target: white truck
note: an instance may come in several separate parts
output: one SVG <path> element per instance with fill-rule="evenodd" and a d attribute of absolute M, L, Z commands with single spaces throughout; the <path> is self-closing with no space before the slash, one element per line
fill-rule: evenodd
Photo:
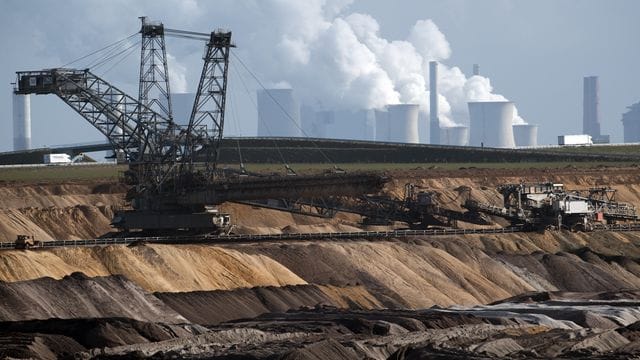
<path fill-rule="evenodd" d="M 44 163 L 47 164 L 70 164 L 72 161 L 69 155 L 65 153 L 53 153 L 51 154 L 45 154 L 44 157 Z"/>
<path fill-rule="evenodd" d="M 578 135 L 562 135 L 558 136 L 558 145 L 563 146 L 580 146 L 593 145 L 592 136 L 584 134 L 580 134 Z"/>

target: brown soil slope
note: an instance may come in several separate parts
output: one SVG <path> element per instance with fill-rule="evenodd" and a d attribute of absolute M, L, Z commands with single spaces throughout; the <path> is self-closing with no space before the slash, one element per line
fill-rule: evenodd
<path fill-rule="evenodd" d="M 266 313 L 277 313 L 304 307 L 314 307 L 320 305 L 328 305 L 342 308 L 365 309 L 379 308 L 383 305 L 371 294 L 362 287 L 348 287 L 344 288 L 329 286 L 302 285 L 295 286 L 271 287 L 259 287 L 247 289 L 239 289 L 231 291 L 205 291 L 174 293 L 154 293 L 156 297 L 192 322 L 203 325 L 212 325 L 231 320 L 254 317 Z"/>
<path fill-rule="evenodd" d="M 61 318 L 89 318 L 124 317 L 141 321 L 161 322 L 170 324 L 187 323 L 186 319 L 169 308 L 156 298 L 121 276 L 99 277 L 89 278 L 80 273 L 75 273 L 60 280 L 45 278 L 30 281 L 9 283 L 0 282 L 0 297 L 2 305 L 0 309 L 0 321 L 16 321 L 38 319 Z"/>
<path fill-rule="evenodd" d="M 33 235 L 40 240 L 94 238 L 110 231 L 110 223 L 114 209 L 123 206 L 123 199 L 125 188 L 117 183 L 92 183 L 36 184 L 0 184 L 0 242 L 14 241 L 17 234 L 26 234 Z"/>
<path fill-rule="evenodd" d="M 0 276 L 3 281 L 16 281 L 48 276 L 59 278 L 80 270 L 90 276 L 122 274 L 146 290 L 168 292 L 211 290 L 227 290 L 260 286 L 277 286 L 307 284 L 330 285 L 340 287 L 361 285 L 385 306 L 417 308 L 440 305 L 488 303 L 529 291 L 604 291 L 625 288 L 640 288 L 639 234 L 572 234 L 550 232 L 546 234 L 522 234 L 486 236 L 442 237 L 406 242 L 340 242 L 234 245 L 224 247 L 198 246 L 147 245 L 134 247 L 118 246 L 30 251 L 0 251 Z"/>

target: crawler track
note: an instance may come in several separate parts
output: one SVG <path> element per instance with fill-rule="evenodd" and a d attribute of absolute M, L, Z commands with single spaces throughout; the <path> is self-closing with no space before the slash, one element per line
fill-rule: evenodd
<path fill-rule="evenodd" d="M 367 240 L 378 241 L 387 239 L 400 238 L 477 234 L 493 234 L 527 232 L 528 230 L 518 227 L 510 227 L 506 228 L 474 229 L 442 229 L 420 230 L 373 231 L 351 232 L 309 233 L 295 233 L 260 235 L 214 235 L 155 237 L 138 237 L 104 238 L 76 240 L 64 240 L 42 241 L 29 249 L 68 247 L 86 247 L 110 245 L 128 245 L 138 243 L 171 244 L 218 244 L 241 243 L 277 242 L 288 241 L 306 241 L 310 240 L 319 241 L 344 240 Z M 640 223 L 631 223 L 629 224 L 603 225 L 596 226 L 593 231 L 624 232 L 640 231 Z M 0 250 L 16 249 L 16 244 L 12 242 L 0 242 Z"/>

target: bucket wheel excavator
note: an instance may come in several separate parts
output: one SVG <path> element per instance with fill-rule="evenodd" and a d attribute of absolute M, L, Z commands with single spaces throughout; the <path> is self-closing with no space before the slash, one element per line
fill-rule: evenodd
<path fill-rule="evenodd" d="M 218 30 L 208 33 L 166 29 L 163 24 L 149 21 L 142 17 L 142 46 L 138 100 L 132 97 L 87 69 L 58 68 L 17 72 L 16 94 L 55 94 L 104 135 L 128 165 L 122 180 L 130 186 L 126 199 L 131 203 L 131 209 L 117 212 L 111 224 L 123 232 L 139 231 L 162 234 L 174 231 L 217 232 L 229 225 L 229 216 L 218 212 L 214 207 L 224 202 L 276 198 L 294 198 L 336 195 L 348 196 L 380 191 L 385 179 L 375 174 L 350 174 L 338 173 L 310 176 L 249 177 L 244 176 L 230 177 L 222 175 L 217 166 L 223 132 L 230 52 L 233 47 L 230 31 Z M 187 125 L 177 125 L 172 116 L 164 35 L 205 41 L 204 63 L 190 117 Z"/>

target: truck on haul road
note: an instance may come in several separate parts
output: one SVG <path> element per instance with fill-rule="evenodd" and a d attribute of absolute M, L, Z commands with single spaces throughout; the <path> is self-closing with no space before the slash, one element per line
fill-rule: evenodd
<path fill-rule="evenodd" d="M 56 164 L 70 164 L 72 161 L 69 155 L 65 153 L 54 153 L 50 154 L 45 154 L 44 157 L 44 163 L 53 165 Z"/>
<path fill-rule="evenodd" d="M 563 146 L 582 146 L 593 145 L 592 136 L 584 134 L 578 135 L 562 135 L 558 136 L 558 145 Z"/>

